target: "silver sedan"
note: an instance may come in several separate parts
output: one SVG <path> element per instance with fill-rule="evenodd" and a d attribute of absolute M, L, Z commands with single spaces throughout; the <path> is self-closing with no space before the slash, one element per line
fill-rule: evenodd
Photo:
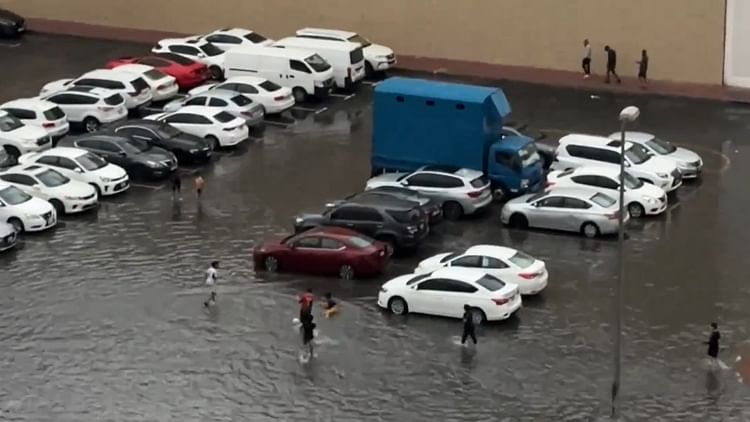
<path fill-rule="evenodd" d="M 263 106 L 244 95 L 235 92 L 223 90 L 214 90 L 200 94 L 176 99 L 164 105 L 164 112 L 172 112 L 186 106 L 202 106 L 215 107 L 231 114 L 245 120 L 246 124 L 251 127 L 262 123 L 264 119 L 264 111 Z"/>
<path fill-rule="evenodd" d="M 578 232 L 590 238 L 602 235 L 616 233 L 618 229 L 619 205 L 617 200 L 603 193 L 591 189 L 562 187 L 535 194 L 529 194 L 518 197 L 507 202 L 502 209 L 501 220 L 504 224 L 521 228 L 532 227 L 565 231 Z M 627 222 L 630 217 L 626 210 L 624 221 Z"/>

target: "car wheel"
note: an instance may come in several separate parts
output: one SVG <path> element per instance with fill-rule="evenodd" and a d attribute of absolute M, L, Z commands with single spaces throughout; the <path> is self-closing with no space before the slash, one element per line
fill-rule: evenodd
<path fill-rule="evenodd" d="M 295 87 L 292 91 L 296 103 L 302 102 L 306 99 L 307 95 L 306 91 L 303 88 L 299 87 Z"/>
<path fill-rule="evenodd" d="M 216 66 L 210 66 L 209 69 L 210 74 L 212 79 L 217 80 L 222 80 L 224 75 L 223 71 L 220 67 Z"/>
<path fill-rule="evenodd" d="M 485 314 L 481 309 L 477 308 L 471 308 L 470 313 L 472 320 L 473 321 L 475 325 L 479 325 L 483 324 L 486 320 L 486 316 Z"/>
<path fill-rule="evenodd" d="M 581 232 L 585 237 L 589 238 L 593 238 L 599 236 L 600 232 L 598 227 L 596 224 L 589 222 L 583 224 L 581 228 Z"/>
<path fill-rule="evenodd" d="M 212 150 L 216 150 L 219 148 L 220 144 L 218 140 L 215 136 L 211 135 L 209 135 L 204 138 L 209 142 L 209 144 Z"/>
<path fill-rule="evenodd" d="M 94 132 L 98 130 L 100 126 L 100 122 L 95 118 L 91 117 L 86 117 L 83 122 L 84 126 L 86 132 L 90 133 Z"/>
<path fill-rule="evenodd" d="M 272 256 L 268 256 L 264 261 L 264 267 L 266 271 L 273 272 L 278 272 L 279 267 L 279 263 L 278 259 Z"/>
<path fill-rule="evenodd" d="M 93 183 L 90 183 L 91 186 L 94 187 L 97 198 L 98 199 L 100 199 L 102 195 L 101 188 L 100 190 L 99 186 Z"/>
<path fill-rule="evenodd" d="M 17 162 L 18 157 L 20 157 L 21 153 L 19 149 L 11 145 L 5 145 L 4 148 L 8 155 L 10 157 L 15 161 Z"/>
<path fill-rule="evenodd" d="M 355 273 L 354 272 L 354 268 L 350 265 L 345 265 L 347 264 L 340 266 L 339 273 L 339 277 L 344 280 L 352 280 L 354 277 Z"/>
<path fill-rule="evenodd" d="M 519 228 L 524 229 L 528 227 L 528 221 L 526 217 L 522 214 L 518 213 L 512 214 L 509 220 L 509 226 L 516 228 Z"/>
<path fill-rule="evenodd" d="M 388 303 L 388 308 L 393 314 L 398 315 L 404 315 L 408 313 L 408 305 L 404 299 L 397 296 L 390 299 Z"/>
<path fill-rule="evenodd" d="M 65 213 L 65 209 L 63 204 L 60 200 L 56 199 L 54 199 L 48 200 L 55 209 L 58 215 L 61 215 Z"/>
<path fill-rule="evenodd" d="M 462 216 L 464 212 L 462 207 L 459 203 L 452 201 L 443 203 L 443 213 L 445 218 L 449 220 L 458 220 Z"/>
<path fill-rule="evenodd" d="M 371 64 L 368 62 L 366 62 L 365 67 L 365 76 L 368 78 L 372 77 L 374 74 L 375 73 L 373 68 Z"/>
<path fill-rule="evenodd" d="M 639 218 L 643 217 L 645 213 L 645 209 L 644 208 L 641 204 L 635 202 L 628 204 L 628 211 L 631 217 L 635 218 Z"/>
<path fill-rule="evenodd" d="M 23 233 L 25 229 L 24 225 L 20 219 L 16 218 L 11 218 L 6 221 L 14 228 L 14 230 L 18 233 Z"/>
<path fill-rule="evenodd" d="M 502 201 L 507 199 L 508 197 L 507 189 L 503 186 L 499 186 L 498 188 L 493 190 L 493 201 L 496 202 L 502 202 Z"/>

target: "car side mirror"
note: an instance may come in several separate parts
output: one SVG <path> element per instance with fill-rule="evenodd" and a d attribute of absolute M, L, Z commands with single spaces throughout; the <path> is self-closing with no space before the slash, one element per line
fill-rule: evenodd
<path fill-rule="evenodd" d="M 541 204 L 540 202 L 535 202 L 533 205 L 533 207 L 538 208 L 542 205 Z"/>
<path fill-rule="evenodd" d="M 205 58 L 206 56 L 204 53 L 200 53 L 196 56 L 199 58 Z"/>
<path fill-rule="evenodd" d="M 83 173 L 83 172 L 81 168 L 76 168 L 73 170 L 77 173 Z"/>

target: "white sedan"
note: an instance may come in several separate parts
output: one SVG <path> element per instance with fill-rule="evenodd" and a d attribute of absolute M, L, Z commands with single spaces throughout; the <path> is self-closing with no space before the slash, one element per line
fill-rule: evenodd
<path fill-rule="evenodd" d="M 135 76 L 140 76 L 147 83 L 152 94 L 152 101 L 163 101 L 171 98 L 177 95 L 179 88 L 175 78 L 166 74 L 151 66 L 140 64 L 130 63 L 132 64 L 124 64 L 116 67 L 116 70 L 131 74 Z"/>
<path fill-rule="evenodd" d="M 56 147 L 43 152 L 23 155 L 17 160 L 22 164 L 30 164 L 34 163 L 48 166 L 55 169 L 62 174 L 72 179 L 86 183 L 94 187 L 98 197 L 114 195 L 128 190 L 130 186 L 128 175 L 122 167 L 109 163 L 99 156 L 83 149 L 67 147 Z"/>
<path fill-rule="evenodd" d="M 41 165 L 32 164 L 13 167 L 0 174 L 0 179 L 20 189 L 29 194 L 46 200 L 54 206 L 58 214 L 66 213 L 70 214 L 83 212 L 96 207 L 98 203 L 96 191 L 94 187 L 83 182 L 72 180 L 54 169 Z"/>
<path fill-rule="evenodd" d="M 547 188 L 568 187 L 589 187 L 602 192 L 613 198 L 619 198 L 619 170 L 615 167 L 591 166 L 586 166 L 562 171 L 551 171 L 547 177 Z M 630 216 L 634 218 L 639 218 L 645 215 L 658 215 L 666 210 L 668 203 L 667 194 L 663 189 L 655 185 L 644 182 L 626 172 L 624 177 L 625 183 L 624 199 Z"/>
<path fill-rule="evenodd" d="M 480 269 L 504 281 L 518 285 L 521 295 L 532 295 L 540 293 L 547 285 L 549 276 L 545 263 L 522 252 L 511 248 L 491 245 L 477 245 L 460 252 L 441 253 L 421 261 L 415 270 L 416 274 L 430 273 L 441 268 L 469 268 Z"/>
<path fill-rule="evenodd" d="M 34 197 L 7 183 L 0 181 L 0 220 L 8 223 L 14 226 L 15 231 L 19 233 L 26 231 L 29 232 L 42 231 L 55 226 L 57 222 L 57 215 L 53 206 L 48 202 L 42 199 Z"/>
<path fill-rule="evenodd" d="M 702 158 L 696 153 L 686 148 L 678 147 L 669 142 L 659 138 L 652 134 L 643 132 L 627 131 L 625 134 L 626 140 L 644 147 L 653 154 L 664 158 L 673 162 L 681 172 L 683 179 L 697 178 L 700 174 L 702 170 L 703 164 Z M 620 140 L 622 135 L 620 131 L 609 135 L 610 139 Z"/>
<path fill-rule="evenodd" d="M 69 129 L 69 123 L 66 115 L 63 111 L 57 104 L 37 98 L 21 98 L 1 104 L 0 108 L 17 118 L 27 125 L 39 127 L 45 130 L 51 137 L 56 138 L 61 137 L 68 133 Z"/>
<path fill-rule="evenodd" d="M 247 139 L 249 135 L 249 129 L 244 120 L 229 113 L 212 107 L 204 106 L 187 106 L 170 113 L 160 113 L 148 116 L 145 119 L 159 121 L 170 125 L 182 131 L 208 140 L 213 148 L 236 145 Z"/>
<path fill-rule="evenodd" d="M 252 76 L 240 76 L 228 78 L 225 82 L 208 84 L 197 87 L 188 92 L 191 97 L 211 90 L 225 90 L 239 93 L 244 95 L 263 106 L 266 114 L 273 114 L 280 113 L 294 106 L 295 102 L 294 97 L 290 88 L 281 86 L 264 78 Z"/>
<path fill-rule="evenodd" d="M 504 282 L 482 270 L 462 268 L 444 268 L 425 274 L 408 274 L 397 277 L 383 284 L 378 295 L 378 305 L 398 315 L 409 313 L 415 313 L 456 318 L 462 318 L 465 304 L 470 306 L 473 320 L 477 323 L 507 319 L 521 307 L 522 301 L 518 285 Z"/>

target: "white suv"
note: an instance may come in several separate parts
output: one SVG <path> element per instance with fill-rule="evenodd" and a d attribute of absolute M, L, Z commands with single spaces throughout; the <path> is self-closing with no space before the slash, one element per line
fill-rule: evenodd
<path fill-rule="evenodd" d="M 65 91 L 55 93 L 42 98 L 59 106 L 64 111 L 70 123 L 82 123 L 87 132 L 94 132 L 103 124 L 111 123 L 126 118 L 128 114 L 123 98 L 116 92 L 100 88 L 82 87 L 73 87 Z"/>
<path fill-rule="evenodd" d="M 385 71 L 395 66 L 396 62 L 396 58 L 393 50 L 385 46 L 371 43 L 368 39 L 354 32 L 330 29 L 312 28 L 303 28 L 296 31 L 296 37 L 311 38 L 338 41 L 346 41 L 362 44 L 364 56 L 366 62 L 365 69 L 366 76 L 371 76 L 373 73 Z"/>
<path fill-rule="evenodd" d="M 117 69 L 98 69 L 86 73 L 75 79 L 63 79 L 51 82 L 45 85 L 41 90 L 40 95 L 46 95 L 65 90 L 71 87 L 94 87 L 112 90 L 120 94 L 125 101 L 126 108 L 130 109 L 134 109 L 147 104 L 152 100 L 152 95 L 148 84 L 143 78 L 137 75 Z"/>
<path fill-rule="evenodd" d="M 34 153 L 23 155 L 17 160 L 22 164 L 40 164 L 51 167 L 71 179 L 87 183 L 95 188 L 98 197 L 114 195 L 126 191 L 129 187 L 129 177 L 124 169 L 116 165 L 109 163 L 99 156 L 83 149 L 66 147 L 56 147 L 40 153 Z"/>
<path fill-rule="evenodd" d="M 54 227 L 57 223 L 57 215 L 53 206 L 48 202 L 42 199 L 29 195 L 16 187 L 6 182 L 0 181 L 0 220 L 11 224 L 18 233 L 26 231 L 30 232 L 41 231 Z"/>
<path fill-rule="evenodd" d="M 0 108 L 23 122 L 27 125 L 39 127 L 45 130 L 47 134 L 54 138 L 60 138 L 69 132 L 69 123 L 65 114 L 56 104 L 36 98 L 23 98 L 10 101 L 0 106 Z"/>
<path fill-rule="evenodd" d="M 23 122 L 6 112 L 0 110 L 0 147 L 4 148 L 9 155 L 16 158 L 24 153 L 43 150 L 51 147 L 51 138 L 46 131 L 38 127 L 25 125 Z"/>
<path fill-rule="evenodd" d="M 198 61 L 206 65 L 214 79 L 222 79 L 225 72 L 225 68 L 224 64 L 226 55 L 223 50 L 209 42 L 199 37 L 188 37 L 186 38 L 170 38 L 161 40 L 150 50 L 154 53 L 172 53 Z"/>
<path fill-rule="evenodd" d="M 566 170 L 590 165 L 609 166 L 620 166 L 621 158 L 620 152 L 621 141 L 598 136 L 578 134 L 572 134 L 561 137 L 551 168 L 553 170 Z M 624 162 L 628 172 L 642 181 L 653 184 L 668 192 L 674 191 L 682 185 L 682 175 L 673 162 L 649 153 L 643 146 L 626 141 Z"/>

